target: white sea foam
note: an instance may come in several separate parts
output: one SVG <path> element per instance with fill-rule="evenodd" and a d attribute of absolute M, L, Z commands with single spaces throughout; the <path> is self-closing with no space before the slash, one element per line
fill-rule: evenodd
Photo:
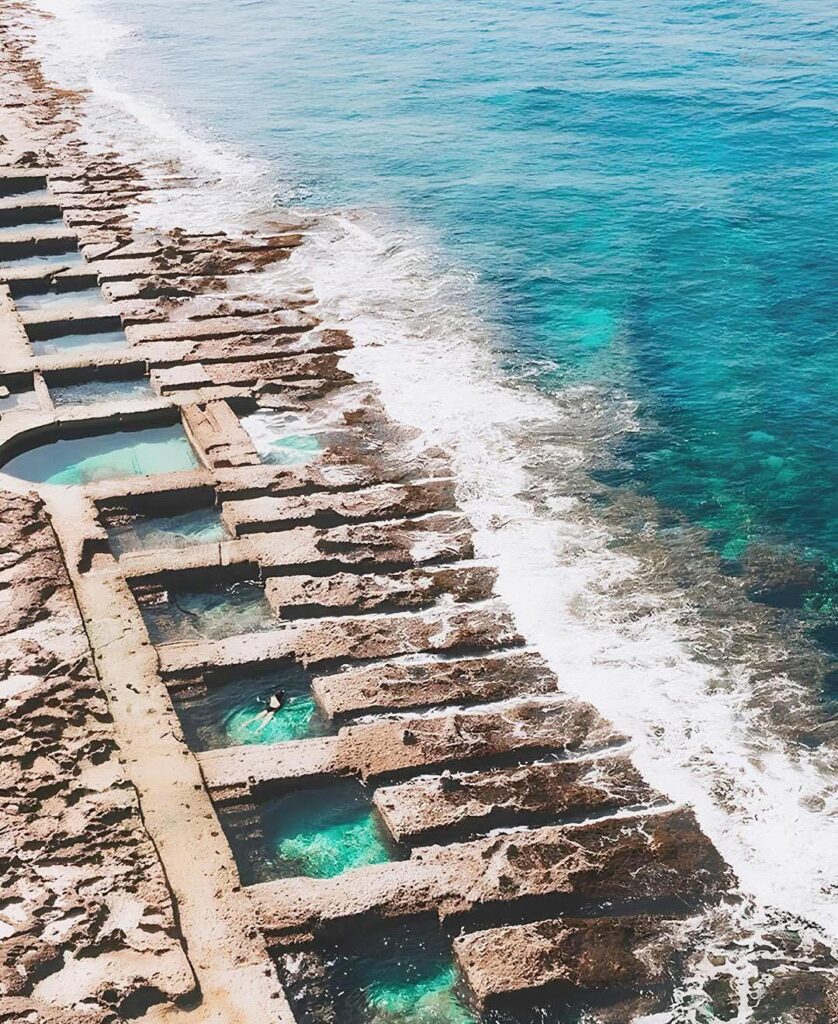
<path fill-rule="evenodd" d="M 635 556 L 614 548 L 608 528 L 589 513 L 583 497 L 556 485 L 561 476 L 585 469 L 592 439 L 604 421 L 612 434 L 638 429 L 630 402 L 587 386 L 547 397 L 503 375 L 487 328 L 468 311 L 479 287 L 466 273 L 443 266 L 431 238 L 367 212 L 324 215 L 306 244 L 288 264 L 262 277 L 261 288 L 277 293 L 309 283 L 320 301 L 315 311 L 329 324 L 349 328 L 358 344 L 347 360 L 349 370 L 376 384 L 393 416 L 420 429 L 422 441 L 442 445 L 452 453 L 459 481 L 459 499 L 477 527 L 477 554 L 499 566 L 499 587 L 527 639 L 550 661 L 564 688 L 590 701 L 633 738 L 634 758 L 651 783 L 679 802 L 689 803 L 757 905 L 807 917 L 838 939 L 838 866 L 834 855 L 838 801 L 825 754 L 793 748 L 774 732 L 754 700 L 747 665 L 733 663 L 720 670 L 694 654 L 700 631 L 687 597 L 674 591 L 637 585 L 641 567 Z M 208 180 L 206 186 L 169 189 L 160 202 L 143 210 L 146 221 L 212 230 L 241 218 L 254 205 L 266 168 L 192 134 L 164 105 L 124 93 L 102 70 L 102 46 L 85 63 L 77 58 L 90 37 L 125 46 L 127 36 L 116 27 L 104 36 L 83 25 L 66 47 L 54 27 L 41 35 L 50 73 L 66 84 L 91 87 L 89 133 L 118 140 L 128 155 L 181 160 Z M 89 5 L 38 0 L 59 15 L 96 17 Z M 774 678 L 771 685 L 793 691 L 794 681 Z"/>
<path fill-rule="evenodd" d="M 564 688 L 592 702 L 635 740 L 635 759 L 650 781 L 679 802 L 692 803 L 702 824 L 739 875 L 742 885 L 764 904 L 809 917 L 838 937 L 838 883 L 834 854 L 837 796 L 813 756 L 783 748 L 748 702 L 751 694 L 747 668 L 734 665 L 722 673 L 694 657 L 683 624 L 690 614 L 686 599 L 672 593 L 634 593 L 631 616 L 615 592 L 638 574 L 636 559 L 611 547 L 611 535 L 588 514 L 580 500 L 563 494 L 551 502 L 541 465 L 577 467 L 588 459 L 584 444 L 574 445 L 562 418 L 576 419 L 580 404 L 599 416 L 609 400 L 588 387 L 562 396 L 560 402 L 510 383 L 499 369 L 484 330 L 453 299 L 463 280 L 443 278 L 421 247 L 377 219 L 358 215 L 329 217 L 311 237 L 297 264 L 319 296 L 319 314 L 350 329 L 358 344 L 347 360 L 348 369 L 376 384 L 393 416 L 419 428 L 428 443 L 440 444 L 454 455 L 462 504 L 477 528 L 477 554 L 499 565 L 499 591 L 512 608 L 522 631 L 554 667 Z M 631 406 L 621 402 L 608 411 L 633 430 Z M 537 507 L 529 496 L 535 486 L 542 498 Z M 547 460 L 537 445 L 550 447 Z"/>

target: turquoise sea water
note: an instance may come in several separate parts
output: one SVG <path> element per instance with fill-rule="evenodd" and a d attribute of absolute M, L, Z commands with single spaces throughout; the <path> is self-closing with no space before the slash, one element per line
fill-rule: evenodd
<path fill-rule="evenodd" d="M 259 672 L 238 670 L 228 680 L 211 683 L 205 692 L 188 692 L 176 699 L 176 707 L 181 718 L 188 741 L 193 750 L 203 750 L 229 746 L 284 742 L 328 734 L 332 729 L 331 724 L 319 714 L 311 694 L 309 674 L 298 664 Z M 280 689 L 285 693 L 285 701 L 281 709 L 268 717 L 263 716 L 267 700 Z"/>
<path fill-rule="evenodd" d="M 366 932 L 325 953 L 324 960 L 328 974 L 331 1001 L 338 1019 L 346 1024 L 476 1024 L 478 1018 L 469 1008 L 450 954 L 450 942 L 436 925 L 412 921 L 408 924 Z M 285 981 L 290 990 L 295 1011 L 301 1024 L 318 1024 L 329 1017 L 322 1007 L 307 1005 L 304 997 L 297 1002 L 292 977 Z"/>
<path fill-rule="evenodd" d="M 300 789 L 269 801 L 260 809 L 270 873 L 275 877 L 292 877 L 302 875 L 317 878 L 329 878 L 355 868 L 386 862 L 393 858 L 393 845 L 371 804 L 370 795 L 358 781 L 346 780 L 318 788 Z"/>
<path fill-rule="evenodd" d="M 127 523 L 108 529 L 111 548 L 118 556 L 129 551 L 164 548 L 184 548 L 194 544 L 219 543 L 230 538 L 216 508 L 210 507 L 162 516 L 138 516 Z"/>
<path fill-rule="evenodd" d="M 155 89 L 174 112 L 186 112 L 220 140 L 272 161 L 279 197 L 317 206 L 378 208 L 433 229 L 449 257 L 478 274 L 510 371 L 551 392 L 581 380 L 634 399 L 644 429 L 615 445 L 622 460 L 606 481 L 641 490 L 709 531 L 709 540 L 734 569 L 753 545 L 770 545 L 772 558 L 808 561 L 803 609 L 820 640 L 835 641 L 838 589 L 838 461 L 834 448 L 838 394 L 838 294 L 835 101 L 838 14 L 828 2 L 735 0 L 568 3 L 418 0 L 325 0 L 312 18 L 276 0 L 133 1 L 102 5 L 135 27 L 155 64 Z"/>
<path fill-rule="evenodd" d="M 214 641 L 245 633 L 265 631 L 275 627 L 276 623 L 262 585 L 247 581 L 198 590 L 168 591 L 164 603 L 143 606 L 142 612 L 152 643 L 159 644 L 186 642 Z"/>

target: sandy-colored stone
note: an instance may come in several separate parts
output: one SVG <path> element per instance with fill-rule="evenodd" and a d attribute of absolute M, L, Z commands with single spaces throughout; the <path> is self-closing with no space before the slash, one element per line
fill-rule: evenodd
<path fill-rule="evenodd" d="M 557 685 L 556 677 L 537 654 L 530 651 L 506 650 L 483 656 L 445 658 L 408 656 L 364 666 L 345 666 L 342 670 L 326 675 L 316 675 L 312 682 L 312 689 L 319 705 L 329 717 L 387 710 L 396 710 L 450 703 L 489 702 L 527 694 L 540 695 L 555 692 Z"/>
<path fill-rule="evenodd" d="M 554 826 L 479 839 L 467 843 L 418 848 L 408 860 L 362 868 L 332 879 L 294 878 L 252 886 L 249 891 L 265 930 L 277 940 L 324 934 L 330 928 L 357 925 L 369 914 L 389 918 L 407 914 L 436 913 L 441 919 L 486 917 L 495 912 L 502 915 L 519 900 L 537 901 L 546 914 L 549 900 L 562 902 L 565 906 L 596 901 L 673 901 L 680 911 L 716 897 L 734 883 L 718 853 L 700 831 L 692 814 L 681 809 L 580 825 Z"/>
<path fill-rule="evenodd" d="M 337 573 L 325 577 L 309 576 L 278 576 L 267 581 L 265 594 L 279 618 L 309 617 L 319 614 L 332 614 L 342 609 L 364 612 L 419 608 L 433 603 L 443 597 L 458 603 L 486 600 L 491 596 L 496 574 L 489 566 L 461 562 L 455 566 L 431 567 L 386 574 Z"/>
<path fill-rule="evenodd" d="M 625 741 L 591 706 L 569 699 L 556 698 L 542 701 L 523 700 L 491 708 L 377 719 L 345 727 L 335 736 L 302 741 L 209 751 L 199 755 L 205 780 L 217 796 L 244 798 L 251 790 L 267 784 L 328 774 L 343 775 L 353 774 L 365 779 L 391 776 L 415 770 L 487 760 L 571 753 L 593 753 Z"/>
<path fill-rule="evenodd" d="M 611 757 L 593 760 L 552 762 L 466 773 L 445 773 L 439 776 L 425 776 L 376 790 L 374 801 L 389 830 L 398 841 L 419 842 L 450 829 L 476 834 L 497 827 L 544 821 L 555 821 L 565 816 L 581 816 L 614 812 L 628 806 L 645 804 L 662 799 L 645 782 L 626 757 Z"/>
<path fill-rule="evenodd" d="M 486 930 L 457 937 L 453 944 L 456 959 L 466 981 L 481 1007 L 524 994 L 531 996 L 552 990 L 572 993 L 580 989 L 598 997 L 598 1001 L 622 1001 L 627 993 L 665 987 L 671 980 L 676 947 L 672 923 L 659 917 L 634 916 L 622 918 L 597 918 L 585 920 L 551 920 Z"/>
<path fill-rule="evenodd" d="M 118 1011 L 139 986 L 166 1003 L 195 992 L 196 981 L 180 941 L 165 875 L 142 821 L 137 795 L 120 763 L 114 727 L 57 545 L 39 499 L 0 492 L 0 632 L 2 756 L 0 760 L 0 844 L 4 874 L 0 926 L 0 1008 L 8 996 L 26 997 L 46 1014 Z"/>

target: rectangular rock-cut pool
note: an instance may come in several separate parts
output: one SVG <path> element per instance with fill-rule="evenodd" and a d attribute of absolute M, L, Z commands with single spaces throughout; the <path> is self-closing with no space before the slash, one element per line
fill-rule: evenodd
<path fill-rule="evenodd" d="M 181 425 L 174 425 L 119 430 L 47 441 L 12 457 L 0 467 L 3 472 L 34 483 L 81 485 L 100 480 L 159 474 L 193 469 L 199 465 Z"/>
<path fill-rule="evenodd" d="M 243 581 L 196 590 L 167 590 L 160 603 L 142 604 L 142 612 L 151 641 L 156 645 L 180 642 L 198 642 L 208 640 L 218 640 L 243 633 L 256 632 L 277 628 L 278 624 L 261 585 L 250 581 Z"/>
<path fill-rule="evenodd" d="M 194 544 L 217 543 L 230 538 L 222 522 L 217 508 L 210 506 L 158 516 L 139 515 L 128 518 L 126 522 L 108 526 L 110 545 L 115 554 L 120 555 L 130 551 L 166 548 L 185 548 Z"/>
<path fill-rule="evenodd" d="M 85 265 L 85 260 L 78 250 L 74 250 L 49 253 L 36 253 L 23 256 L 6 258 L 0 257 L 0 271 L 23 270 L 38 270 L 49 267 L 74 269 Z"/>
<path fill-rule="evenodd" d="M 466 992 L 453 958 L 450 941 L 435 921 L 411 920 L 383 927 L 367 926 L 337 945 L 329 946 L 310 954 L 292 953 L 278 958 L 279 975 L 289 997 L 296 1019 L 302 1024 L 320 1024 L 324 1021 L 338 1021 L 342 1024 L 473 1024 L 484 1023 L 512 1024 L 513 1018 L 507 1015 L 482 1017 L 470 1009 Z"/>
<path fill-rule="evenodd" d="M 15 294 L 14 298 L 15 306 L 19 312 L 34 312 L 55 315 L 71 309 L 107 306 L 107 301 L 100 288 L 95 286 L 74 289 L 56 288 L 33 290 Z"/>
<path fill-rule="evenodd" d="M 31 347 L 35 355 L 70 354 L 101 349 L 110 351 L 128 349 L 128 341 L 121 326 L 107 326 L 100 329 L 94 328 L 88 329 L 62 330 L 44 329 L 40 324 L 38 329 L 29 326 L 28 333 Z"/>
<path fill-rule="evenodd" d="M 152 399 L 156 396 L 147 378 L 142 378 L 111 380 L 97 380 L 59 386 L 50 385 L 49 389 L 53 402 L 57 405 L 88 405 L 125 400 Z"/>
<path fill-rule="evenodd" d="M 232 675 L 216 679 L 206 679 L 206 685 L 187 687 L 173 694 L 173 701 L 191 749 L 198 751 L 232 746 L 291 741 L 328 734 L 334 730 L 333 724 L 319 712 L 311 694 L 309 672 L 296 662 L 260 670 L 237 669 Z M 283 698 L 280 709 L 272 714 L 265 711 L 270 697 L 279 692 Z"/>
<path fill-rule="evenodd" d="M 364 786 L 354 779 L 342 779 L 321 786 L 301 788 L 285 794 L 259 798 L 256 806 L 257 820 L 244 826 L 234 811 L 222 811 L 224 824 L 243 882 L 247 884 L 297 876 L 320 878 L 333 877 L 351 869 L 398 859 L 400 852 L 379 817 Z"/>
<path fill-rule="evenodd" d="M 38 230 L 47 229 L 67 229 L 63 217 L 52 214 L 44 219 L 21 224 L 0 226 L 0 245 L 11 239 L 17 240 L 21 236 L 25 237 L 33 234 L 37 237 Z"/>

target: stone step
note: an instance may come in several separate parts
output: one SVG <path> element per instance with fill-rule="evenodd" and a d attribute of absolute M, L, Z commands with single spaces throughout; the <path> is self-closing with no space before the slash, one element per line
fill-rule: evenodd
<path fill-rule="evenodd" d="M 205 370 L 211 382 L 218 385 L 247 385 L 252 387 L 261 381 L 278 380 L 285 384 L 297 381 L 326 380 L 350 382 L 350 375 L 338 367 L 340 356 L 336 353 L 310 353 L 296 354 L 277 353 L 263 358 L 222 362 L 204 361 Z"/>
<path fill-rule="evenodd" d="M 36 196 L 28 197 L 25 193 L 17 196 L 4 197 L 0 196 L 0 227 L 19 227 L 23 229 L 44 221 L 60 218 L 62 214 L 61 208 L 51 196 Z"/>
<path fill-rule="evenodd" d="M 350 452 L 343 452 L 338 459 L 327 452 L 315 462 L 286 466 L 263 465 L 244 469 L 219 471 L 217 492 L 221 500 L 238 500 L 266 495 L 312 494 L 319 491 L 353 490 L 388 482 L 401 482 L 421 475 L 402 464 L 385 464 L 358 457 L 352 458 Z M 447 476 L 450 468 L 447 463 L 440 461 L 439 465 L 429 467 L 422 462 L 421 478 L 426 480 L 429 475 Z"/>
<path fill-rule="evenodd" d="M 359 613 L 417 608 L 429 605 L 443 598 L 457 603 L 487 600 L 492 594 L 496 572 L 491 566 L 469 563 L 460 563 L 454 566 L 418 568 L 390 574 L 383 573 L 371 574 L 338 573 L 324 577 L 314 576 L 280 576 L 269 579 L 266 585 L 266 596 L 279 618 L 295 618 L 334 613 L 343 610 Z"/>
<path fill-rule="evenodd" d="M 524 700 L 483 708 L 377 719 L 343 727 L 336 736 L 207 752 L 199 755 L 207 784 L 223 799 L 248 797 L 255 787 L 330 774 L 356 775 L 366 780 L 425 769 L 474 762 L 572 752 L 576 754 L 593 753 L 626 741 L 591 706 L 576 700 L 559 697 L 547 700 Z"/>
<path fill-rule="evenodd" d="M 500 601 L 493 601 L 449 610 L 432 609 L 421 612 L 290 621 L 277 630 L 240 635 L 201 644 L 172 644 L 161 647 L 158 652 L 162 671 L 170 675 L 189 670 L 234 665 L 250 665 L 293 657 L 305 665 L 334 661 L 368 660 L 415 652 L 453 650 L 459 648 L 490 649 L 499 645 L 521 642 L 508 611 Z"/>
<path fill-rule="evenodd" d="M 41 167 L 0 166 L 0 195 L 10 198 L 9 193 L 18 192 L 24 195 L 23 189 L 36 190 L 47 186 L 47 171 Z"/>
<path fill-rule="evenodd" d="M 392 520 L 379 523 L 350 523 L 328 529 L 318 530 L 313 527 L 301 527 L 276 533 L 250 534 L 246 538 L 255 558 L 270 576 L 272 569 L 311 565 L 336 572 L 352 567 L 362 570 L 380 570 L 390 567 L 407 567 L 472 558 L 473 552 L 470 525 L 463 514 L 453 512 L 441 512 L 409 520 Z M 305 538 L 309 541 L 304 547 L 301 542 Z"/>
<path fill-rule="evenodd" d="M 555 692 L 558 685 L 555 675 L 538 655 L 531 651 L 507 650 L 483 656 L 445 658 L 408 656 L 366 666 L 350 667 L 329 675 L 316 675 L 312 681 L 312 690 L 319 705 L 328 717 L 355 715 L 377 711 L 406 709 L 455 703 L 486 703 L 524 695 L 537 696 Z"/>
<path fill-rule="evenodd" d="M 16 258 L 51 250 L 46 247 L 58 243 L 64 245 L 74 245 L 78 240 L 76 233 L 67 227 L 60 225 L 16 229 L 11 231 L 3 231 L 0 235 L 0 260 L 4 258 Z"/>
<path fill-rule="evenodd" d="M 144 343 L 144 349 L 156 366 L 152 373 L 158 387 L 166 393 L 184 389 L 176 375 L 184 363 L 195 364 L 224 362 L 253 364 L 254 358 L 267 359 L 308 354 L 340 352 L 350 346 L 340 332 L 332 331 L 308 331 L 304 333 L 238 335 L 194 341 L 156 342 Z M 201 369 L 203 385 L 212 385 L 213 381 L 206 369 Z M 241 382 L 252 388 L 256 382 L 255 377 Z M 242 375 L 233 369 L 230 373 L 233 380 Z"/>
<path fill-rule="evenodd" d="M 480 1010 L 510 1003 L 511 998 L 566 994 L 585 1003 L 586 994 L 600 1005 L 625 1004 L 625 1020 L 634 1020 L 641 1010 L 647 1013 L 657 1007 L 657 1001 L 649 990 L 666 988 L 671 982 L 677 946 L 673 934 L 677 921 L 655 916 L 643 915 L 618 918 L 544 920 L 528 924 L 494 928 L 459 936 L 453 941 L 454 956 Z M 642 1004 L 636 1001 L 645 992 Z"/>
<path fill-rule="evenodd" d="M 610 818 L 587 824 L 550 826 L 481 838 L 470 842 L 415 849 L 407 860 L 360 868 L 329 879 L 295 878 L 254 885 L 248 889 L 269 941 L 320 938 L 336 928 L 355 927 L 371 917 L 391 918 L 435 912 L 442 919 L 523 917 L 536 906 L 544 917 L 548 904 L 581 907 L 604 902 L 627 905 L 670 901 L 685 912 L 701 903 L 718 900 L 735 882 L 713 845 L 703 835 L 690 809 L 678 809 Z"/>
<path fill-rule="evenodd" d="M 662 797 L 647 785 L 626 756 L 590 760 L 543 763 L 475 772 L 465 772 L 418 778 L 376 790 L 375 803 L 390 832 L 399 841 L 415 844 L 450 829 L 472 834 L 510 825 L 557 819 L 563 817 L 612 813 L 622 808 L 663 801 Z"/>
<path fill-rule="evenodd" d="M 326 525 L 341 521 L 403 518 L 407 516 L 453 510 L 456 506 L 454 480 L 445 478 L 401 484 L 381 484 L 361 490 L 282 497 L 262 497 L 243 501 L 225 502 L 222 506 L 222 518 L 230 531 L 234 535 L 311 523 Z"/>
<path fill-rule="evenodd" d="M 295 332 L 317 326 L 316 319 L 305 313 L 295 310 L 274 311 L 269 315 L 252 315 L 232 316 L 218 315 L 192 320 L 187 319 L 129 325 L 125 330 L 130 341 L 136 344 L 159 341 L 188 340 L 198 340 L 206 338 L 217 338 L 248 333 L 270 334 L 286 332 Z"/>

